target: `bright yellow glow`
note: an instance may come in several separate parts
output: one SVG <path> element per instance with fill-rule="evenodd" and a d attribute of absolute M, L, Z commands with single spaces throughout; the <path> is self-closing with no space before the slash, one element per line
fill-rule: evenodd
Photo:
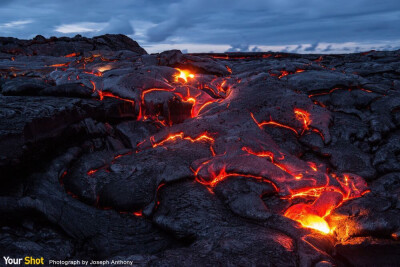
<path fill-rule="evenodd" d="M 102 72 L 107 71 L 113 68 L 112 67 L 110 64 L 108 64 L 103 66 L 102 66 L 96 69 L 100 72 Z"/>
<path fill-rule="evenodd" d="M 188 78 L 193 78 L 195 77 L 194 74 L 193 74 L 186 70 L 182 70 L 177 68 L 175 69 L 178 70 L 180 72 L 178 76 L 177 74 L 175 77 L 175 79 L 178 83 L 179 79 L 183 79 L 186 83 L 188 80 Z"/>
<path fill-rule="evenodd" d="M 330 232 L 330 228 L 328 224 L 322 217 L 315 215 L 311 214 L 307 214 L 307 215 L 301 218 L 301 220 L 297 220 L 305 227 L 310 228 L 317 230 L 326 234 L 329 234 Z"/>

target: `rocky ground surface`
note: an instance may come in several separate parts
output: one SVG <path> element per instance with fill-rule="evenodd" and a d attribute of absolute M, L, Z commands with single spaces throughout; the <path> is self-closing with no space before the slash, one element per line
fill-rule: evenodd
<path fill-rule="evenodd" d="M 272 53 L 184 54 L 176 50 L 150 55 L 135 42 L 123 35 L 105 35 L 90 39 L 82 37 L 20 40 L 0 37 L 0 251 L 7 256 L 29 255 L 55 259 L 133 260 L 137 265 L 190 266 L 395 266 L 400 261 L 400 51 L 333 55 L 307 55 Z"/>

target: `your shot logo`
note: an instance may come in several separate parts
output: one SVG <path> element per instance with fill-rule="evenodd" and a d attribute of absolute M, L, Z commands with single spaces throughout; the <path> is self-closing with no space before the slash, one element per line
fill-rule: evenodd
<path fill-rule="evenodd" d="M 32 256 L 27 256 L 24 258 L 14 258 L 3 256 L 3 260 L 4 258 L 5 265 L 22 265 L 20 264 L 29 265 L 44 265 L 44 258 L 42 257 L 38 258 L 30 257 Z"/>

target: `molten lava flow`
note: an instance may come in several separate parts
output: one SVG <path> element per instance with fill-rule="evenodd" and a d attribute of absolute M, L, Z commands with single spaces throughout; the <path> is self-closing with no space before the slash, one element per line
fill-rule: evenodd
<path fill-rule="evenodd" d="M 123 101 L 132 103 L 133 104 L 135 103 L 134 100 L 123 98 L 120 97 L 115 95 L 110 92 L 98 91 L 98 93 L 101 101 L 102 99 L 103 101 L 104 97 L 106 97 L 115 98 Z"/>
<path fill-rule="evenodd" d="M 155 142 L 154 137 L 151 137 L 150 139 L 153 148 L 164 145 L 165 143 L 170 141 L 174 141 L 178 139 L 187 140 L 193 143 L 196 142 L 200 142 L 204 141 L 213 143 L 214 141 L 214 139 L 205 133 L 193 139 L 192 137 L 188 136 L 184 136 L 184 133 L 182 132 L 178 133 L 169 135 L 164 139 L 158 142 Z"/>
<path fill-rule="evenodd" d="M 76 57 L 80 54 L 76 53 L 73 53 L 63 56 L 68 58 L 71 57 Z"/>
<path fill-rule="evenodd" d="M 101 73 L 112 69 L 112 65 L 108 64 L 109 65 L 102 66 L 98 68 L 97 67 L 97 71 Z"/>
<path fill-rule="evenodd" d="M 99 169 L 91 169 L 93 170 L 89 170 L 87 173 L 87 175 L 91 176 L 95 174 Z"/>
<path fill-rule="evenodd" d="M 155 114 L 149 115 L 151 114 L 146 114 L 146 107 L 145 96 L 150 93 L 158 91 L 171 92 L 175 91 L 175 88 L 170 89 L 160 88 L 151 88 L 149 89 L 143 90 L 141 93 L 141 99 L 139 107 L 139 114 L 137 118 L 137 120 L 146 120 L 149 118 L 150 118 L 155 122 L 159 123 L 163 126 L 165 126 L 167 125 L 165 120 L 162 121 L 158 119 L 159 114 Z"/>
<path fill-rule="evenodd" d="M 250 154 L 255 155 L 259 157 L 267 157 L 272 163 L 274 160 L 274 154 L 272 152 L 268 151 L 259 152 L 255 152 L 249 148 L 247 147 L 242 147 L 242 150 Z"/>
<path fill-rule="evenodd" d="M 284 77 L 290 74 L 288 71 L 284 70 L 282 72 L 281 70 L 281 75 L 277 77 L 280 79 L 283 77 Z"/>
<path fill-rule="evenodd" d="M 288 125 L 283 124 L 272 120 L 268 121 L 261 122 L 261 123 L 257 121 L 252 113 L 250 113 L 251 116 L 253 120 L 258 126 L 261 130 L 264 125 L 268 125 L 280 127 L 288 129 L 292 131 L 297 135 L 302 135 L 305 131 L 310 130 L 311 130 L 319 134 L 323 140 L 325 139 L 323 134 L 317 129 L 314 128 L 310 129 L 310 125 L 312 121 L 310 117 L 310 114 L 306 111 L 295 107 L 294 112 L 296 119 L 300 121 L 303 125 L 301 133 L 300 133 L 294 128 Z"/>
<path fill-rule="evenodd" d="M 309 214 L 303 218 L 299 221 L 302 225 L 303 226 L 307 228 L 311 228 L 317 230 L 326 234 L 329 234 L 331 230 L 327 222 L 322 218 L 316 215 L 310 214 Z"/>
<path fill-rule="evenodd" d="M 297 119 L 301 121 L 302 121 L 303 125 L 304 125 L 303 128 L 301 135 L 302 134 L 307 130 L 309 129 L 309 125 L 311 124 L 310 114 L 307 112 L 303 110 L 296 108 L 295 107 L 294 112 L 295 114 Z"/>
<path fill-rule="evenodd" d="M 303 178 L 303 174 L 302 173 L 294 172 L 290 170 L 291 168 L 290 166 L 280 163 L 279 163 L 275 160 L 274 155 L 272 152 L 268 151 L 255 152 L 251 149 L 247 147 L 244 147 L 241 149 L 249 154 L 250 154 L 254 155 L 258 157 L 264 157 L 268 158 L 270 162 L 283 171 L 289 174 L 296 180 L 300 180 Z M 285 156 L 281 154 L 279 159 L 277 160 L 284 160 L 285 158 Z"/>
<path fill-rule="evenodd" d="M 312 171 L 316 171 L 314 172 L 318 171 L 316 164 L 312 162 L 308 162 L 308 165 L 314 170 Z"/>
<path fill-rule="evenodd" d="M 335 208 L 342 202 L 343 198 L 340 192 L 330 191 L 323 191 L 319 197 L 311 204 L 306 204 L 302 203 L 294 205 L 287 209 L 284 216 L 296 221 L 300 223 L 303 227 L 310 228 L 317 230 L 326 234 L 330 233 L 331 230 L 328 224 L 324 218 Z"/>
<path fill-rule="evenodd" d="M 96 85 L 94 81 L 90 81 L 90 83 L 91 83 L 93 88 L 92 91 L 95 92 L 96 90 Z M 100 98 L 101 98 L 101 97 L 100 96 Z"/>
<path fill-rule="evenodd" d="M 71 63 L 69 62 L 66 63 L 54 64 L 47 67 L 66 67 Z"/>
<path fill-rule="evenodd" d="M 321 56 L 317 59 L 313 61 L 315 62 L 321 62 L 323 60 L 323 56 Z"/>
<path fill-rule="evenodd" d="M 297 120 L 298 120 L 302 122 L 303 126 L 302 133 L 301 131 L 300 135 L 304 134 L 305 131 L 310 130 L 314 132 L 315 132 L 321 136 L 322 140 L 325 140 L 325 138 L 321 131 L 315 128 L 310 129 L 310 127 L 309 127 L 312 121 L 310 117 L 310 115 L 307 111 L 297 108 L 295 108 L 294 111 Z"/>
<path fill-rule="evenodd" d="M 327 184 L 327 185 L 323 187 L 303 189 L 293 193 L 290 197 L 291 199 L 301 197 L 309 198 L 310 197 L 315 198 L 314 202 L 310 204 L 302 203 L 294 205 L 287 209 L 284 215 L 285 216 L 300 223 L 303 227 L 312 228 L 327 234 L 331 232 L 330 228 L 325 219 L 331 212 L 333 210 L 349 199 L 360 197 L 364 194 L 368 192 L 366 183 L 360 176 L 345 174 L 341 177 L 338 177 L 332 173 L 331 177 L 339 182 L 340 186 Z"/>
<path fill-rule="evenodd" d="M 83 71 L 83 73 L 84 73 L 97 76 L 100 77 L 102 76 L 102 73 L 101 72 L 93 71 Z"/>
<path fill-rule="evenodd" d="M 204 108 L 213 103 L 217 101 L 213 100 L 210 100 L 212 101 L 208 101 L 202 105 L 198 108 L 197 112 L 194 113 L 193 116 L 194 117 L 198 115 Z"/>
<path fill-rule="evenodd" d="M 375 50 L 372 50 L 368 51 L 360 53 L 362 55 L 369 55 L 367 54 L 377 51 Z"/>
<path fill-rule="evenodd" d="M 179 75 L 176 75 L 175 77 L 175 81 L 178 82 L 183 80 L 184 82 L 188 82 L 188 78 L 193 78 L 195 77 L 194 74 L 191 73 L 187 70 L 182 70 L 178 68 L 175 69 L 179 71 Z"/>
<path fill-rule="evenodd" d="M 292 131 L 297 135 L 299 135 L 298 134 L 297 130 L 292 127 L 291 127 L 287 125 L 276 122 L 272 120 L 259 123 L 255 118 L 253 114 L 251 112 L 250 114 L 253 120 L 258 126 L 261 130 L 263 125 L 269 125 L 276 126 L 288 129 Z"/>
<path fill-rule="evenodd" d="M 274 187 L 277 192 L 279 191 L 276 185 L 273 183 L 269 181 L 264 179 L 264 178 L 265 177 L 248 174 L 234 173 L 228 173 L 227 174 L 225 166 L 218 174 L 214 173 L 213 172 L 212 177 L 211 181 L 206 181 L 197 175 L 199 171 L 207 162 L 205 162 L 195 171 L 194 172 L 196 177 L 196 181 L 200 183 L 201 184 L 214 188 L 217 184 L 230 177 L 241 177 L 252 178 L 258 180 L 262 180 L 269 183 Z"/>
<path fill-rule="evenodd" d="M 342 88 L 334 88 L 326 92 L 324 92 L 312 94 L 309 95 L 310 98 L 316 96 L 318 96 L 330 94 L 335 91 L 337 90 L 344 89 Z"/>
<path fill-rule="evenodd" d="M 229 59 L 229 56 L 227 55 L 222 56 L 214 55 L 210 55 L 210 57 L 217 59 Z"/>
<path fill-rule="evenodd" d="M 212 145 L 210 145 L 210 150 L 213 157 L 217 156 L 216 155 L 215 151 Z"/>
<path fill-rule="evenodd" d="M 143 106 L 145 106 L 145 95 L 152 92 L 156 91 L 160 91 L 171 92 L 175 90 L 176 89 L 172 89 L 156 88 L 150 88 L 152 89 L 147 89 L 142 91 L 141 96 L 141 101 Z"/>
<path fill-rule="evenodd" d="M 133 215 L 135 215 L 137 217 L 143 217 L 143 214 L 141 209 L 140 211 L 134 212 L 133 211 Z"/>
<path fill-rule="evenodd" d="M 112 163 L 115 163 L 116 160 L 125 156 L 133 154 L 132 153 L 132 151 L 130 151 L 128 152 L 123 154 L 119 154 L 115 156 L 114 157 L 112 161 Z"/>

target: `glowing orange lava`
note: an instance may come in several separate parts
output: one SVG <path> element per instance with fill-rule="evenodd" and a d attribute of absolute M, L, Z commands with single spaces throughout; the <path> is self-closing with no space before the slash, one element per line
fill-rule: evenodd
<path fill-rule="evenodd" d="M 90 81 L 90 83 L 91 83 L 93 88 L 92 91 L 95 92 L 96 90 L 96 85 L 94 81 Z M 102 99 L 101 96 L 100 98 Z"/>
<path fill-rule="evenodd" d="M 186 70 L 182 70 L 178 68 L 175 69 L 178 70 L 180 72 L 178 76 L 177 74 L 175 77 L 175 81 L 178 82 L 183 80 L 184 82 L 188 82 L 188 78 L 194 79 L 193 78 L 196 76 L 193 74 L 189 72 L 191 71 Z"/>
<path fill-rule="evenodd" d="M 326 234 L 329 234 L 331 230 L 327 222 L 322 218 L 316 215 L 310 214 L 306 215 L 308 216 L 304 216 L 300 222 L 302 225 L 303 226 L 307 228 L 311 228 L 317 230 Z"/>
<path fill-rule="evenodd" d="M 133 212 L 133 216 L 134 215 L 137 217 L 142 217 L 143 215 L 142 210 L 135 212 Z"/>
<path fill-rule="evenodd" d="M 283 70 L 282 72 L 281 70 L 281 75 L 277 77 L 279 78 L 279 79 L 286 76 L 290 74 L 288 71 Z"/>
<path fill-rule="evenodd" d="M 182 132 L 178 132 L 180 133 L 172 134 L 168 135 L 166 138 L 158 142 L 155 142 L 154 137 L 151 137 L 150 140 L 152 144 L 153 148 L 164 145 L 165 143 L 170 141 L 174 141 L 178 139 L 187 140 L 193 143 L 195 142 L 199 142 L 204 141 L 213 143 L 214 141 L 214 139 L 205 133 L 195 138 L 193 138 L 189 136 L 184 136 L 184 133 Z"/>
<path fill-rule="evenodd" d="M 97 71 L 101 73 L 112 69 L 112 66 L 108 64 L 109 65 L 102 66 L 98 68 L 97 67 Z"/>
<path fill-rule="evenodd" d="M 255 152 L 249 148 L 247 147 L 242 147 L 242 150 L 250 154 L 255 155 L 259 157 L 265 157 L 269 158 L 269 159 L 271 162 L 274 161 L 274 155 L 273 153 L 269 151 Z"/>
<path fill-rule="evenodd" d="M 83 73 L 84 73 L 97 76 L 100 77 L 102 76 L 102 73 L 97 71 L 83 71 Z"/>
<path fill-rule="evenodd" d="M 361 177 L 355 175 L 343 174 L 340 178 L 333 174 L 330 175 L 338 182 L 339 182 L 340 186 L 327 184 L 326 186 L 314 188 L 306 188 L 292 193 L 290 197 L 291 199 L 301 197 L 310 198 L 315 198 L 314 202 L 310 204 L 304 203 L 296 204 L 287 209 L 284 215 L 285 216 L 300 223 L 303 227 L 312 228 L 327 234 L 331 232 L 331 228 L 328 224 L 325 219 L 333 210 L 349 199 L 360 197 L 369 192 L 367 189 L 367 185 Z"/>
<path fill-rule="evenodd" d="M 69 62 L 65 63 L 55 64 L 48 66 L 51 67 L 66 67 L 71 63 Z"/>
<path fill-rule="evenodd" d="M 326 222 L 325 217 L 329 215 L 331 211 L 341 204 L 343 200 L 343 196 L 340 192 L 332 191 L 323 191 L 320 195 L 312 204 L 308 204 L 302 203 L 294 205 L 287 209 L 284 216 L 296 221 L 300 223 L 303 227 L 310 228 L 317 230 L 326 234 L 330 233 L 331 229 L 328 223 Z"/>
<path fill-rule="evenodd" d="M 76 53 L 73 53 L 63 56 L 68 58 L 71 57 L 75 57 L 79 55 Z"/>
<path fill-rule="evenodd" d="M 310 114 L 307 112 L 303 110 L 296 108 L 295 107 L 294 112 L 295 114 L 297 119 L 301 121 L 302 121 L 303 125 L 304 125 L 303 128 L 302 133 L 309 129 L 309 125 L 311 124 Z"/>
<path fill-rule="evenodd" d="M 298 134 L 297 130 L 292 127 L 291 127 L 287 125 L 276 122 L 272 120 L 259 123 L 255 118 L 253 114 L 251 113 L 250 113 L 252 118 L 256 124 L 257 124 L 260 129 L 262 129 L 262 126 L 267 125 L 268 125 L 276 126 L 288 129 L 292 131 L 297 135 L 299 135 Z"/>
<path fill-rule="evenodd" d="M 225 166 L 217 175 L 213 173 L 212 180 L 210 181 L 205 181 L 203 180 L 199 177 L 197 175 L 198 172 L 202 166 L 200 166 L 198 170 L 195 171 L 196 179 L 196 181 L 204 185 L 209 186 L 212 188 L 216 186 L 217 184 L 230 177 L 244 177 L 251 178 L 259 180 L 262 180 L 269 183 L 274 187 L 277 192 L 279 191 L 276 185 L 273 183 L 269 181 L 264 179 L 264 177 L 255 175 L 236 173 L 228 173 L 227 174 Z"/>
<path fill-rule="evenodd" d="M 87 173 L 87 175 L 89 175 L 90 176 L 95 174 L 98 170 L 99 169 L 91 169 L 93 170 L 89 170 Z"/>
<path fill-rule="evenodd" d="M 103 100 L 105 96 L 106 97 L 115 98 L 123 101 L 132 103 L 133 104 L 135 103 L 134 100 L 123 98 L 120 97 L 115 95 L 110 92 L 98 91 L 100 99 L 101 100 Z"/>

